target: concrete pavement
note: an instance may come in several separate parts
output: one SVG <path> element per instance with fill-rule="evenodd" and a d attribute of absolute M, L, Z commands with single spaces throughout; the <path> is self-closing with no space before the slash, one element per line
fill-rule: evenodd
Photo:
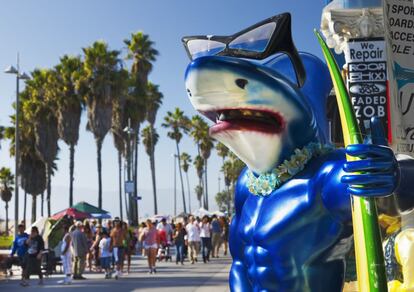
<path fill-rule="evenodd" d="M 180 292 L 205 292 L 209 291 L 220 292 L 225 292 L 229 291 L 228 284 L 228 274 L 232 260 L 228 257 L 223 257 L 216 259 L 211 259 L 210 263 L 204 264 L 201 261 L 193 265 L 186 261 L 184 266 L 176 265 L 174 261 L 157 263 L 157 274 L 150 275 L 146 266 L 146 261 L 144 258 L 134 257 L 132 262 L 131 273 L 118 280 L 113 279 L 105 280 L 103 274 L 91 273 L 85 273 L 86 280 L 73 281 L 72 285 L 58 285 L 57 281 L 63 279 L 63 275 L 59 273 L 48 278 L 46 278 L 43 287 L 37 284 L 37 277 L 33 276 L 29 287 L 21 287 L 19 284 L 19 276 L 16 275 L 11 279 L 7 281 L 0 281 L 0 291 L 12 292 L 17 291 L 54 291 L 58 289 L 64 291 L 77 291 L 75 292 L 90 291 L 96 292 L 113 291 L 119 292 L 128 291 L 146 291 L 153 292 L 157 291 Z"/>

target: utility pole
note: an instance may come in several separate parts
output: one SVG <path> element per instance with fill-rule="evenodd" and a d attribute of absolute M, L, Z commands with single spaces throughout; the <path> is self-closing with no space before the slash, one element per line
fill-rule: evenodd
<path fill-rule="evenodd" d="M 177 190 L 176 173 L 177 155 L 175 154 L 173 154 L 174 162 L 174 214 L 176 217 L 177 213 Z"/>
<path fill-rule="evenodd" d="M 15 118 L 15 178 L 16 182 L 15 191 L 15 198 L 14 229 L 14 235 L 17 236 L 18 231 L 17 227 L 19 223 L 19 154 L 20 156 L 19 150 L 20 142 L 19 115 L 20 108 L 19 91 L 19 84 L 20 80 L 26 80 L 30 79 L 28 75 L 20 72 L 19 61 L 19 54 L 17 54 L 17 70 L 14 66 L 9 66 L 4 72 L 8 74 L 16 74 L 16 98 L 15 105 L 16 109 Z"/>

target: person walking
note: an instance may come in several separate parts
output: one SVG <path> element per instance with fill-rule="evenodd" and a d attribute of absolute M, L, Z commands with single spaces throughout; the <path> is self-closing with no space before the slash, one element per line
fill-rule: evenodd
<path fill-rule="evenodd" d="M 176 228 L 174 232 L 173 237 L 176 248 L 176 264 L 181 263 L 181 265 L 184 265 L 184 251 L 185 241 L 186 231 L 183 227 L 182 223 L 180 222 L 176 224 Z"/>
<path fill-rule="evenodd" d="M 145 256 L 145 249 L 143 243 L 143 239 L 142 241 L 144 231 L 146 227 L 147 227 L 145 222 L 141 222 L 137 231 L 138 244 L 137 245 L 138 254 L 142 254 L 140 255 Z"/>
<path fill-rule="evenodd" d="M 27 252 L 25 256 L 25 267 L 23 273 L 23 280 L 21 284 L 23 286 L 28 286 L 29 284 L 30 275 L 37 274 L 39 278 L 39 285 L 43 285 L 43 276 L 41 270 L 41 260 L 42 252 L 44 249 L 44 243 L 43 239 L 39 234 L 38 228 L 34 225 L 31 229 L 30 237 L 26 240 Z"/>
<path fill-rule="evenodd" d="M 156 259 L 158 248 L 160 243 L 160 239 L 158 233 L 158 232 L 153 223 L 151 219 L 147 219 L 146 224 L 147 227 L 145 227 L 141 235 L 145 250 L 147 257 L 149 270 L 149 274 L 157 273 L 156 268 Z"/>
<path fill-rule="evenodd" d="M 74 260 L 73 263 L 73 280 L 84 280 L 83 273 L 85 268 L 86 256 L 88 249 L 87 239 L 86 235 L 82 231 L 82 222 L 78 220 L 75 224 L 75 230 L 71 233 Z"/>
<path fill-rule="evenodd" d="M 229 222 L 227 218 L 225 217 L 221 217 L 220 220 L 222 231 L 222 235 L 221 237 L 224 248 L 224 256 L 228 255 L 227 254 L 228 248 L 229 228 Z"/>
<path fill-rule="evenodd" d="M 165 216 L 157 226 L 157 230 L 162 231 L 165 233 L 165 237 L 166 241 L 164 245 L 163 246 L 165 250 L 165 258 L 166 260 L 171 259 L 170 252 L 170 247 L 172 243 L 173 235 L 175 229 L 172 224 L 167 223 L 167 221 Z"/>
<path fill-rule="evenodd" d="M 114 257 L 115 263 L 115 279 L 117 279 L 122 276 L 122 274 L 121 267 L 123 262 L 124 256 L 124 245 L 123 247 L 125 236 L 125 232 L 123 228 L 122 227 L 122 223 L 118 217 L 116 217 L 114 221 L 115 226 L 112 230 L 110 234 L 111 240 L 112 252 Z"/>
<path fill-rule="evenodd" d="M 111 239 L 108 233 L 105 229 L 102 233 L 102 237 L 99 243 L 100 264 L 102 268 L 105 272 L 105 279 L 110 279 L 111 277 L 111 268 L 110 270 L 111 264 L 111 260 L 112 256 L 111 249 Z"/>
<path fill-rule="evenodd" d="M 200 245 L 200 228 L 198 224 L 193 216 L 189 216 L 189 222 L 186 227 L 187 234 L 188 248 L 191 264 L 194 264 L 194 262 L 197 262 L 197 258 Z"/>
<path fill-rule="evenodd" d="M 29 236 L 25 231 L 25 227 L 23 224 L 19 224 L 18 227 L 18 233 L 13 242 L 12 248 L 11 252 L 9 256 L 10 260 L 10 267 L 11 269 L 12 264 L 16 264 L 20 266 L 22 270 L 22 276 L 23 276 L 23 271 L 25 267 L 25 256 L 27 252 L 27 247 L 26 242 L 29 237 Z M 13 257 L 17 252 L 17 259 Z M 23 277 L 22 277 L 21 282 L 22 284 L 23 280 Z"/>
<path fill-rule="evenodd" d="M 92 264 L 93 254 L 91 248 L 93 244 L 94 240 L 94 234 L 91 228 L 89 221 L 86 218 L 83 223 L 83 232 L 85 235 L 87 239 L 87 244 L 88 248 L 86 256 L 86 262 L 89 269 L 89 272 L 92 272 Z"/>
<path fill-rule="evenodd" d="M 136 243 L 136 240 L 132 232 L 128 227 L 128 225 L 126 222 L 122 222 L 122 226 L 125 235 L 123 243 L 124 253 L 124 258 L 122 262 L 121 270 L 123 273 L 124 269 L 124 261 L 126 258 L 127 262 L 127 274 L 131 273 L 130 272 L 131 260 L 132 255 L 134 252 L 135 247 Z"/>
<path fill-rule="evenodd" d="M 58 284 L 71 284 L 72 264 L 72 252 L 70 247 L 71 245 L 71 240 L 72 242 L 71 236 L 69 232 L 69 226 L 65 225 L 67 226 L 64 226 L 64 235 L 62 240 L 61 249 L 61 256 L 63 271 L 65 275 L 64 279 L 60 281 L 58 281 Z"/>
<path fill-rule="evenodd" d="M 202 219 L 201 223 L 200 224 L 200 235 L 202 248 L 202 252 L 203 262 L 206 263 L 210 260 L 211 242 L 211 228 L 209 220 L 209 218 L 206 214 Z"/>
<path fill-rule="evenodd" d="M 95 234 L 94 241 L 90 249 L 92 251 L 94 260 L 95 260 L 95 269 L 99 274 L 102 270 L 101 269 L 99 253 L 99 245 L 100 241 L 102 238 L 102 226 L 99 224 L 96 225 L 96 230 Z"/>
<path fill-rule="evenodd" d="M 212 215 L 211 230 L 212 250 L 212 257 L 214 258 L 218 258 L 219 256 L 219 250 L 221 245 L 222 239 L 221 241 L 222 229 L 220 223 L 216 215 Z"/>

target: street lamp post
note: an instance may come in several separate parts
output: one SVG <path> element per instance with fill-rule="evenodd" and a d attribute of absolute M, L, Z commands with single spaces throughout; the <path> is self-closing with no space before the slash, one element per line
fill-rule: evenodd
<path fill-rule="evenodd" d="M 16 111 L 15 118 L 15 176 L 16 180 L 15 195 L 15 200 L 14 233 L 16 237 L 18 231 L 17 229 L 19 216 L 19 171 L 18 167 L 19 147 L 19 109 L 20 105 L 19 100 L 19 80 L 28 80 L 29 76 L 25 73 L 20 73 L 19 62 L 19 54 L 17 57 L 17 70 L 13 65 L 6 68 L 4 72 L 8 74 L 16 74 L 16 92 L 15 113 Z"/>
<path fill-rule="evenodd" d="M 131 126 L 131 121 L 132 120 L 128 119 L 128 126 L 124 128 L 123 132 L 127 133 L 128 137 L 127 150 L 127 181 L 129 185 L 131 182 L 131 173 L 132 157 L 131 144 L 132 136 L 134 133 L 134 131 Z M 134 225 L 134 219 L 135 213 L 133 209 L 134 203 L 133 205 L 133 200 L 132 195 L 133 197 L 133 190 L 131 193 L 131 190 L 126 188 L 127 185 L 125 185 L 126 192 L 128 193 L 129 203 L 129 223 L 130 225 Z"/>
<path fill-rule="evenodd" d="M 174 160 L 174 216 L 178 215 L 177 214 L 177 197 L 176 174 L 177 162 L 178 156 L 177 154 L 173 154 Z"/>

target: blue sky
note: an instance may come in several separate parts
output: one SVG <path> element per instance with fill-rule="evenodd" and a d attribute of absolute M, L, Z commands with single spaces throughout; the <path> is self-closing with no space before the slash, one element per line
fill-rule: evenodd
<path fill-rule="evenodd" d="M 46 68 L 55 65 L 63 54 L 80 54 L 81 48 L 89 45 L 96 40 L 105 40 L 112 49 L 123 49 L 123 39 L 130 37 L 130 33 L 141 30 L 149 34 L 160 54 L 149 80 L 159 85 L 164 95 L 163 105 L 158 114 L 157 127 L 161 137 L 156 149 L 156 166 L 158 185 L 160 189 L 159 208 L 161 213 L 173 213 L 173 141 L 166 137 L 166 131 L 159 126 L 166 112 L 179 105 L 189 117 L 195 114 L 186 96 L 183 78 L 185 69 L 189 61 L 180 41 L 181 36 L 199 34 L 231 34 L 270 16 L 284 12 L 292 12 L 294 41 L 299 50 L 310 52 L 322 56 L 312 30 L 319 27 L 321 12 L 324 4 L 324 0 L 296 0 L 292 1 L 270 0 L 239 1 L 229 0 L 192 1 L 188 0 L 138 0 L 134 1 L 98 0 L 68 0 L 64 1 L 42 0 L 32 1 L 15 0 L 2 2 L 0 12 L 0 70 L 15 62 L 17 52 L 20 52 L 21 68 L 25 71 L 30 71 L 37 67 Z M 92 134 L 85 131 L 86 116 L 83 114 L 80 138 L 76 151 L 75 172 L 75 201 L 85 200 L 93 204 L 97 203 L 96 149 Z M 117 194 L 118 183 L 117 176 L 117 158 L 112 138 L 109 134 L 105 139 L 103 150 L 103 206 L 115 215 L 119 213 Z M 59 211 L 68 205 L 68 147 L 61 141 L 58 165 L 59 170 L 52 182 L 52 211 Z M 138 189 L 143 199 L 140 203 L 140 214 L 152 213 L 152 197 L 148 157 L 141 147 L 139 154 L 139 168 Z M 9 116 L 13 111 L 11 105 L 15 96 L 15 78 L 7 74 L 0 74 L 0 125 L 9 125 Z M 215 207 L 214 196 L 218 189 L 218 180 L 221 161 L 214 153 L 209 164 L 209 189 L 210 203 Z M 0 152 L 0 166 L 13 167 L 13 160 L 9 158 L 7 142 L 2 142 Z M 189 138 L 184 138 L 181 147 L 192 156 L 197 152 L 195 146 Z M 192 191 L 196 182 L 195 171 L 190 168 L 190 182 Z M 192 210 L 198 206 L 195 197 L 192 193 Z M 4 204 L 0 201 L 0 217 L 4 217 Z M 14 203 L 12 198 L 9 215 L 13 217 Z M 177 207 L 181 211 L 181 199 Z"/>

